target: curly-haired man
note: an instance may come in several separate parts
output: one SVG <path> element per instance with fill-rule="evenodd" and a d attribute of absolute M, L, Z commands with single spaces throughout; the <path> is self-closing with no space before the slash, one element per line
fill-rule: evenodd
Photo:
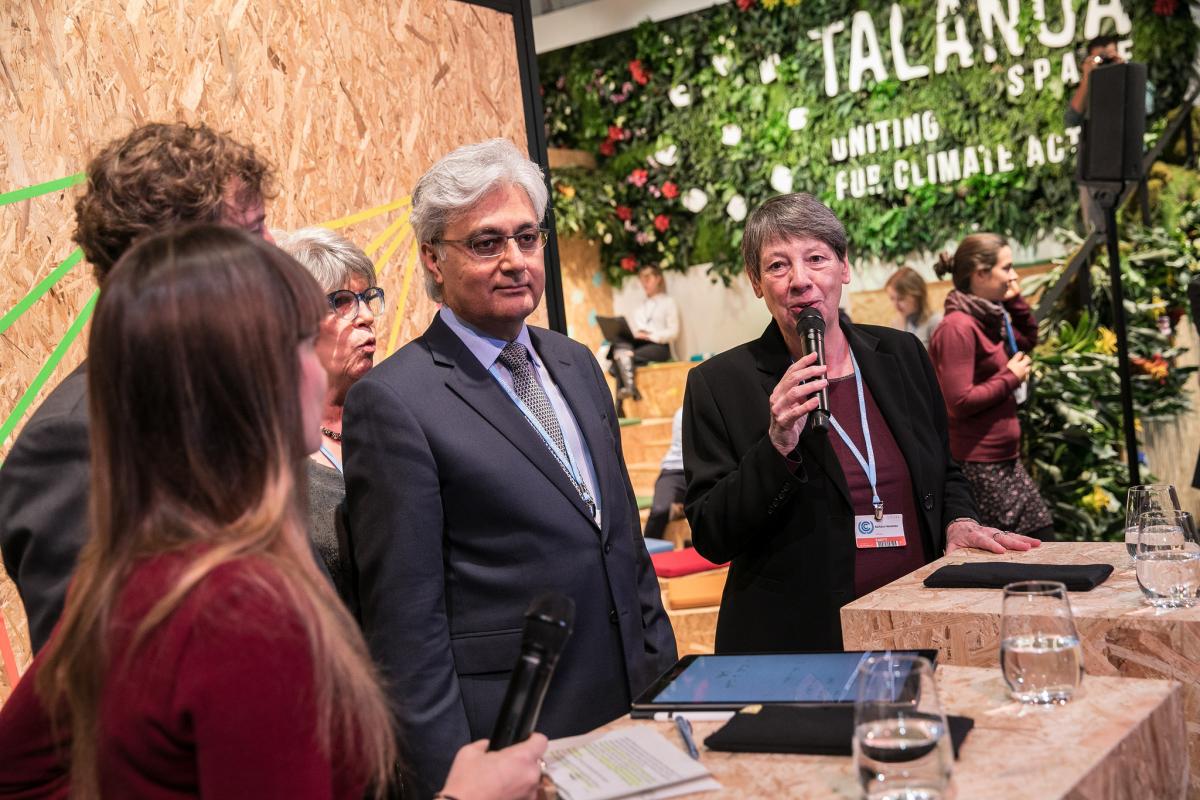
<path fill-rule="evenodd" d="M 87 166 L 87 188 L 76 204 L 77 225 L 73 238 L 79 244 L 101 286 L 114 263 L 140 237 L 181 224 L 204 221 L 229 224 L 270 238 L 265 225 L 265 200 L 271 193 L 272 168 L 255 150 L 203 125 L 154 123 L 143 126 L 104 147 Z M 87 533 L 89 454 L 85 363 L 58 385 L 22 430 L 0 472 L 0 548 L 5 569 L 16 584 L 26 609 L 32 646 L 36 652 L 46 643 L 63 607 L 67 586 Z"/>

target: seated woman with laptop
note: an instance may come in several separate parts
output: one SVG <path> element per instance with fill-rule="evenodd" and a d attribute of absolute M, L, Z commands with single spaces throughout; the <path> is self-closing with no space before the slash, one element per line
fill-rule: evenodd
<path fill-rule="evenodd" d="M 639 270 L 638 277 L 647 298 L 638 308 L 628 322 L 623 318 L 598 317 L 598 322 L 611 345 L 608 355 L 612 363 L 609 370 L 617 382 L 616 398 L 617 412 L 622 413 L 623 399 L 641 400 L 641 395 L 636 386 L 635 367 L 654 362 L 670 361 L 671 357 L 670 345 L 679 334 L 679 317 L 677 304 L 665 291 L 665 282 L 661 269 L 653 265 L 645 265 Z"/>

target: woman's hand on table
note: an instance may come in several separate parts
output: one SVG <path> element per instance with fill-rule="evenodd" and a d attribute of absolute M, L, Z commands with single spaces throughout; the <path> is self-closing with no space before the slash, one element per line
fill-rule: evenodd
<path fill-rule="evenodd" d="M 946 551 L 947 555 L 961 548 L 974 548 L 1000 554 L 1010 550 L 1025 551 L 1038 547 L 1042 543 L 1038 539 L 982 525 L 974 520 L 955 520 L 946 530 Z"/>

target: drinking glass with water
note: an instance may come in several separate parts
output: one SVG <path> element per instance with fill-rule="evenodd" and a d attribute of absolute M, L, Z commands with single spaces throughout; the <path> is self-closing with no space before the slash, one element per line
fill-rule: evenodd
<path fill-rule="evenodd" d="M 1131 485 L 1127 493 L 1125 535 L 1126 546 L 1131 559 L 1135 557 L 1137 547 L 1138 525 L 1141 514 L 1152 511 L 1180 510 L 1181 506 L 1175 487 L 1170 484 Z"/>
<path fill-rule="evenodd" d="M 1083 673 L 1081 645 L 1071 610 L 1065 584 L 1053 581 L 1021 581 L 1004 586 L 1000 636 L 1000 659 L 1003 676 L 1012 697 L 1024 703 L 1064 703 L 1069 701 L 1081 683 Z"/>
<path fill-rule="evenodd" d="M 1138 583 L 1150 604 L 1162 608 L 1188 607 L 1194 605 L 1200 592 L 1200 541 L 1190 513 L 1176 510 L 1157 510 L 1143 513 L 1139 519 L 1135 566 Z"/>
<path fill-rule="evenodd" d="M 941 707 L 931 665 L 927 659 L 910 654 L 883 653 L 866 659 L 859 667 L 856 677 L 855 728 L 853 740 L 853 758 L 864 795 L 869 800 L 935 800 L 943 797 L 948 787 L 953 763 L 953 756 L 946 718 Z"/>

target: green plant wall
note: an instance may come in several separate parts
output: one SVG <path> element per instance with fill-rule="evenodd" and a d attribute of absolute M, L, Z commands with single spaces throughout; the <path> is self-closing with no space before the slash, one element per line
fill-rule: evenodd
<path fill-rule="evenodd" d="M 673 269 L 710 261 L 716 274 L 726 278 L 741 269 L 738 251 L 745 212 L 781 190 L 810 191 L 828 203 L 847 225 L 855 255 L 899 260 L 911 252 L 940 247 L 974 229 L 995 230 L 1027 243 L 1077 215 L 1077 195 L 1071 177 L 1075 165 L 1063 119 L 1089 17 L 1099 32 L 1122 34 L 1135 59 L 1148 64 L 1152 93 L 1149 112 L 1156 119 L 1181 101 L 1189 79 L 1198 34 L 1186 3 L 1169 0 L 1050 0 L 939 1 L 741 0 L 540 56 L 539 62 L 550 145 L 595 153 L 599 170 L 555 170 L 553 177 L 556 221 L 560 232 L 600 240 L 607 275 L 616 283 L 645 262 Z M 872 151 L 840 159 L 835 144 L 858 134 Z M 958 55 L 947 56 L 945 72 L 936 72 L 939 54 L 959 38 L 970 66 Z M 1048 32 L 1064 31 L 1063 46 L 1048 47 L 1038 38 Z M 861 85 L 852 89 L 852 50 L 860 66 Z M 901 80 L 902 75 L 929 66 L 929 76 Z M 1011 23 L 1009 40 L 992 12 Z M 932 168 L 943 178 L 917 184 Z M 899 36 L 892 36 L 892 17 L 900 18 Z M 841 22 L 844 31 L 821 34 Z"/>

